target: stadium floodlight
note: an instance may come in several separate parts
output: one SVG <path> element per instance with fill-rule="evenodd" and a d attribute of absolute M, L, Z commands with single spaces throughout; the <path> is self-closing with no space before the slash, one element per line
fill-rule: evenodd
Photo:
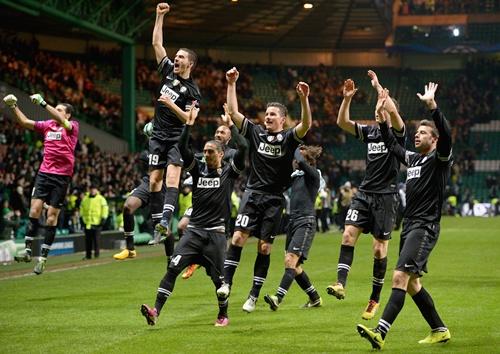
<path fill-rule="evenodd" d="M 460 32 L 459 28 L 455 27 L 454 29 L 453 27 L 452 33 L 454 37 L 456 37 L 460 36 Z"/>
<path fill-rule="evenodd" d="M 314 6 L 312 3 L 306 2 L 303 4 L 303 8 L 306 9 L 312 9 Z"/>

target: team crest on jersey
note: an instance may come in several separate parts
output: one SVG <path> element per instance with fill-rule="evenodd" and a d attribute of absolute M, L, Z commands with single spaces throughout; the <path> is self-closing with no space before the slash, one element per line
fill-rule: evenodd
<path fill-rule="evenodd" d="M 222 173 L 222 168 L 218 168 L 217 171 L 217 172 L 220 176 Z"/>
<path fill-rule="evenodd" d="M 421 166 L 417 166 L 415 167 L 411 167 L 407 169 L 407 181 L 411 179 L 418 178 L 420 178 L 421 172 Z"/>
<path fill-rule="evenodd" d="M 386 154 L 388 151 L 383 141 L 378 143 L 368 143 L 368 154 Z"/>
<path fill-rule="evenodd" d="M 276 145 L 278 146 L 266 144 L 268 143 L 261 142 L 258 148 L 258 152 L 265 155 L 276 157 L 278 157 L 282 155 L 282 148 L 280 145 Z"/>
<path fill-rule="evenodd" d="M 180 81 L 178 79 L 174 79 L 176 80 L 173 80 L 172 84 L 174 87 L 180 84 Z"/>
<path fill-rule="evenodd" d="M 269 142 L 273 142 L 275 138 L 275 137 L 270 135 L 268 136 L 267 137 L 267 141 Z"/>
<path fill-rule="evenodd" d="M 178 99 L 179 95 L 179 94 L 165 85 L 164 84 L 162 88 L 160 91 L 161 95 L 165 95 L 167 96 L 174 102 Z"/>
<path fill-rule="evenodd" d="M 49 131 L 46 136 L 46 140 L 54 141 L 57 140 L 59 141 L 62 140 L 62 132 L 60 131 Z"/>
<path fill-rule="evenodd" d="M 277 135 L 276 138 L 278 142 L 284 141 L 283 140 L 283 136 L 281 133 Z"/>
<path fill-rule="evenodd" d="M 215 188 L 219 188 L 220 186 L 220 177 L 212 178 L 200 177 L 198 180 L 197 184 L 197 188 L 202 188 L 206 189 Z"/>
<path fill-rule="evenodd" d="M 187 92 L 187 88 L 184 86 L 183 85 L 180 89 L 180 92 L 183 93 Z"/>

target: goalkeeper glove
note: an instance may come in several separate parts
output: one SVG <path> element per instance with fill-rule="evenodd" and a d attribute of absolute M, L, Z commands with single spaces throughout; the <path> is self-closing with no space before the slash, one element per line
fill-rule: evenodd
<path fill-rule="evenodd" d="M 17 105 L 17 98 L 13 94 L 9 94 L 3 98 L 4 103 L 9 107 L 11 108 L 15 108 Z"/>
<path fill-rule="evenodd" d="M 47 105 L 47 104 L 44 100 L 42 96 L 39 94 L 34 94 L 30 96 L 31 101 L 35 104 L 37 104 L 43 107 L 44 109 Z"/>

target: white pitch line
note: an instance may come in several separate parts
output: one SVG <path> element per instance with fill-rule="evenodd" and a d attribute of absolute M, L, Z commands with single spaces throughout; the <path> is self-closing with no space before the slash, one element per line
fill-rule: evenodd
<path fill-rule="evenodd" d="M 77 265 L 49 270 L 44 271 L 44 273 L 52 273 L 70 270 L 80 269 L 90 267 L 114 263 L 112 262 L 100 262 L 100 263 Z M 15 275 L 4 277 L 0 277 L 0 281 L 4 280 L 20 278 L 30 276 L 37 276 L 35 273 L 31 272 L 30 273 L 26 273 Z"/>

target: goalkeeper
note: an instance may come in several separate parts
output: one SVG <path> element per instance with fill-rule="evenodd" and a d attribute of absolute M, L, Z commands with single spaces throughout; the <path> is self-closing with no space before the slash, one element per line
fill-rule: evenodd
<path fill-rule="evenodd" d="M 46 103 L 40 93 L 30 96 L 31 101 L 47 110 L 52 119 L 43 121 L 35 121 L 27 118 L 17 105 L 17 99 L 14 95 L 10 94 L 3 98 L 4 104 L 11 109 L 18 123 L 23 127 L 37 132 L 43 135 L 43 159 L 36 178 L 32 194 L 28 223 L 25 238 L 25 253 L 15 258 L 19 262 L 32 262 L 32 242 L 37 233 L 39 226 L 39 218 L 43 209 L 44 201 L 48 206 L 45 237 L 41 249 L 41 255 L 34 269 L 34 273 L 39 275 L 44 271 L 48 255 L 55 236 L 58 217 L 64 202 L 70 181 L 73 174 L 75 159 L 74 152 L 78 139 L 79 125 L 77 121 L 72 120 L 73 108 L 69 103 L 60 103 L 55 107 Z"/>

